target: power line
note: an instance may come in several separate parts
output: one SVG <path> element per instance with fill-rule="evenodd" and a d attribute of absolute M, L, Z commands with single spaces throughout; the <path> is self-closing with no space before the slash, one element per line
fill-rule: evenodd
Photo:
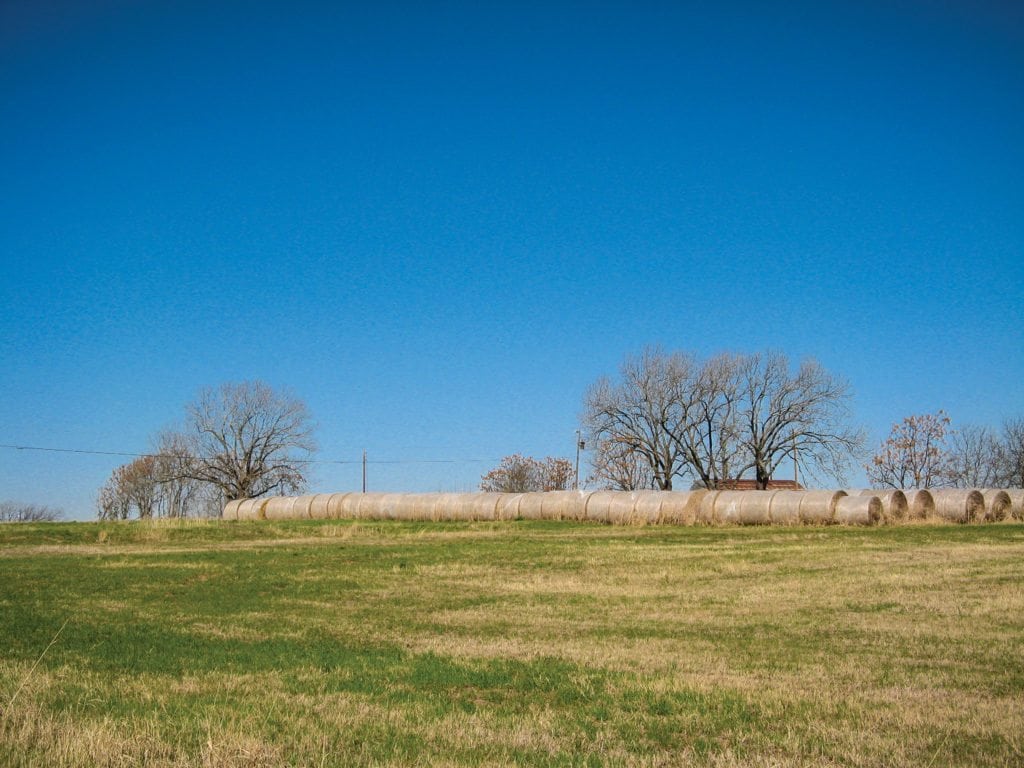
<path fill-rule="evenodd" d="M 383 460 L 365 459 L 361 458 L 352 460 L 332 459 L 289 459 L 292 463 L 316 464 L 351 465 L 364 463 L 383 465 L 416 464 L 449 464 L 492 463 L 493 459 L 403 459 Z M 182 458 L 179 454 L 156 453 L 144 453 L 120 451 L 113 451 L 6 444 L 0 444 L 0 449 L 28 451 L 62 453 L 133 458 Z M 191 457 L 209 459 L 213 457 Z"/>

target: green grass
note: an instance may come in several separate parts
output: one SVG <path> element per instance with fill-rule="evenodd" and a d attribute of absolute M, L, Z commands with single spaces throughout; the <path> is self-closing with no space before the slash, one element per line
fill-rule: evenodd
<path fill-rule="evenodd" d="M 534 765 L 538 766 L 775 765 L 1024 765 L 1024 525 L 875 528 L 629 528 L 545 522 L 424 524 L 327 521 L 231 523 L 203 522 L 0 525 L 0 765 Z"/>

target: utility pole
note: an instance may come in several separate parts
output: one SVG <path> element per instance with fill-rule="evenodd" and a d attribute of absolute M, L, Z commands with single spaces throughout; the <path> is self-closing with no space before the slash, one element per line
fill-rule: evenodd
<path fill-rule="evenodd" d="M 362 491 L 365 495 L 366 492 L 367 484 L 366 480 L 367 476 L 367 454 L 365 448 L 362 454 Z"/>
<path fill-rule="evenodd" d="M 585 442 L 581 437 L 581 432 L 578 428 L 576 431 L 576 448 L 575 471 L 574 490 L 579 490 L 579 469 L 580 451 L 585 448 Z"/>

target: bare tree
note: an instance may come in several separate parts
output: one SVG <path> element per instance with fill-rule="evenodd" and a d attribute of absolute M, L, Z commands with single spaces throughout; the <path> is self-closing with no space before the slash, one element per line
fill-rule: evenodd
<path fill-rule="evenodd" d="M 950 475 L 950 455 L 946 440 L 950 430 L 950 418 L 940 409 L 936 414 L 912 415 L 893 425 L 890 435 L 882 444 L 870 463 L 865 466 L 868 477 L 874 486 L 900 489 L 940 487 L 946 484 Z"/>
<path fill-rule="evenodd" d="M 64 512 L 60 509 L 37 504 L 27 504 L 10 501 L 2 501 L 0 505 L 0 522 L 50 522 L 59 520 L 64 517 Z"/>
<path fill-rule="evenodd" d="M 481 491 L 513 493 L 540 491 L 567 490 L 572 474 L 572 464 L 568 459 L 548 457 L 542 460 L 517 454 L 504 457 L 499 465 L 481 477 Z"/>
<path fill-rule="evenodd" d="M 620 370 L 621 382 L 614 384 L 606 378 L 599 379 L 585 394 L 582 421 L 585 429 L 596 443 L 608 443 L 642 457 L 649 468 L 657 489 L 671 490 L 674 477 L 681 475 L 686 468 L 686 457 L 679 436 L 691 417 L 690 382 L 694 374 L 695 364 L 692 357 L 681 353 L 666 354 L 657 348 L 647 348 L 637 357 L 627 358 Z"/>
<path fill-rule="evenodd" d="M 948 466 L 948 481 L 953 487 L 966 488 L 990 488 L 1002 484 L 1003 474 L 1001 445 L 996 435 L 990 428 L 972 425 L 967 425 L 951 433 Z"/>
<path fill-rule="evenodd" d="M 740 418 L 743 392 L 742 381 L 745 359 L 739 355 L 724 353 L 703 362 L 696 376 L 688 382 L 692 390 L 683 397 L 688 406 L 689 418 L 680 422 L 678 431 L 670 435 L 682 449 L 686 462 L 686 473 L 707 489 L 717 489 L 723 481 L 737 477 L 750 463 L 743 437 L 743 425 Z"/>
<path fill-rule="evenodd" d="M 764 489 L 781 463 L 787 458 L 793 460 L 811 476 L 827 475 L 841 482 L 850 460 L 863 446 L 863 434 L 848 425 L 849 386 L 845 381 L 829 373 L 814 359 L 803 360 L 795 374 L 790 374 L 788 358 L 778 352 L 747 356 L 741 366 L 740 375 L 742 398 L 741 414 L 743 425 L 742 442 L 749 458 L 748 468 L 753 469 L 757 487 Z"/>
<path fill-rule="evenodd" d="M 599 440 L 590 458 L 592 471 L 586 482 L 603 489 L 614 490 L 626 490 L 651 489 L 655 488 L 655 481 L 649 465 L 643 455 L 623 443 L 609 440 Z"/>
<path fill-rule="evenodd" d="M 1010 488 L 1024 488 L 1024 418 L 1019 417 L 1003 421 L 1002 431 L 999 441 L 999 461 L 1000 465 L 999 480 L 999 485 Z"/>
<path fill-rule="evenodd" d="M 262 382 L 223 383 L 219 388 L 204 390 L 197 401 L 187 407 L 186 425 L 180 437 L 185 458 L 179 476 L 211 485 L 221 492 L 225 501 L 262 496 L 271 493 L 297 493 L 305 487 L 308 457 L 316 448 L 313 437 L 314 425 L 306 404 L 287 393 L 278 393 Z"/>

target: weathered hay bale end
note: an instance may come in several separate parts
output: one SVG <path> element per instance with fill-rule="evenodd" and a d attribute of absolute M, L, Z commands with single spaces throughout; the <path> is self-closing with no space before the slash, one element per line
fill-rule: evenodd
<path fill-rule="evenodd" d="M 912 520 L 921 520 L 931 518 L 936 516 L 936 504 L 935 499 L 931 491 L 924 489 L 904 489 L 904 493 L 907 498 L 908 504 L 908 517 Z"/>
<path fill-rule="evenodd" d="M 936 513 L 941 519 L 961 523 L 968 523 L 978 519 L 984 519 L 985 511 L 985 499 L 981 492 L 973 489 L 944 489 L 931 491 L 936 505 Z"/>
<path fill-rule="evenodd" d="M 307 519 L 311 517 L 311 506 L 315 495 L 303 495 L 296 498 L 295 503 L 292 508 L 292 515 L 296 518 Z"/>
<path fill-rule="evenodd" d="M 541 506 L 544 493 L 537 492 L 526 492 L 521 495 L 518 511 L 520 518 L 527 520 L 537 520 L 541 519 Z"/>
<path fill-rule="evenodd" d="M 270 500 L 269 498 L 251 498 L 241 500 L 237 508 L 237 520 L 254 520 L 265 519 L 265 508 Z"/>
<path fill-rule="evenodd" d="M 1015 520 L 1024 520 L 1024 489 L 1007 489 L 1006 492 L 1010 499 L 1011 505 L 1009 512 L 1010 517 Z"/>
<path fill-rule="evenodd" d="M 985 511 L 984 522 L 991 522 L 1003 521 L 1009 516 L 1012 503 L 1009 495 L 1006 490 L 994 489 L 978 489 L 982 492 L 985 502 Z"/>
<path fill-rule="evenodd" d="M 354 503 L 355 507 L 355 512 L 354 517 L 358 519 L 381 519 L 382 510 L 381 503 L 387 494 L 376 492 L 366 493 L 354 494 L 355 499 Z"/>
<path fill-rule="evenodd" d="M 501 498 L 504 494 L 493 492 L 483 492 L 473 494 L 469 506 L 470 520 L 492 521 L 496 519 L 496 508 Z"/>
<path fill-rule="evenodd" d="M 698 520 L 700 510 L 703 500 L 709 495 L 707 490 L 700 489 L 691 491 L 670 491 L 652 492 L 658 494 L 661 500 L 661 522 L 669 524 L 684 525 L 694 525 Z"/>
<path fill-rule="evenodd" d="M 242 499 L 228 501 L 223 508 L 221 518 L 227 520 L 238 520 L 238 508 L 242 501 Z"/>
<path fill-rule="evenodd" d="M 351 515 L 345 514 L 346 510 L 345 500 L 354 494 L 350 493 L 334 493 L 329 496 L 327 507 L 327 517 L 334 519 L 338 519 L 350 517 Z"/>
<path fill-rule="evenodd" d="M 770 511 L 772 499 L 778 491 L 755 490 L 751 491 L 720 491 L 714 503 L 716 521 L 720 523 L 748 525 L 761 524 L 766 524 L 770 522 Z"/>
<path fill-rule="evenodd" d="M 834 523 L 838 521 L 837 514 L 838 504 L 843 498 L 848 498 L 848 494 L 844 491 L 806 491 L 800 505 L 799 514 L 801 522 L 806 524 L 825 525 Z"/>
<path fill-rule="evenodd" d="M 836 502 L 835 518 L 837 523 L 844 525 L 875 525 L 882 517 L 882 500 L 875 496 L 844 496 Z"/>
<path fill-rule="evenodd" d="M 332 494 L 318 494 L 313 497 L 310 506 L 310 517 L 314 519 L 325 519 L 329 516 L 328 511 L 328 504 Z"/>
<path fill-rule="evenodd" d="M 887 490 L 861 490 L 858 495 L 865 496 L 877 496 L 882 504 L 883 522 L 892 524 L 904 521 L 909 515 L 909 505 L 907 497 L 903 491 L 895 489 Z"/>

